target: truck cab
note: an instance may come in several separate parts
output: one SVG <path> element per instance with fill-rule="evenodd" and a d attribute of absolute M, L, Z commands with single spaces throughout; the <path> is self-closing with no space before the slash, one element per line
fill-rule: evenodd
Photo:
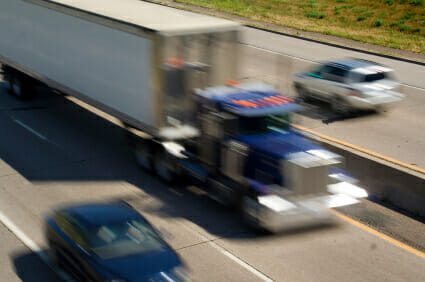
<path fill-rule="evenodd" d="M 355 185 L 356 181 L 338 168 L 342 163 L 342 157 L 326 150 L 311 141 L 291 127 L 291 115 L 301 107 L 289 97 L 282 96 L 271 86 L 259 83 L 248 83 L 238 85 L 214 87 L 198 90 L 195 94 L 196 114 L 193 121 L 199 127 L 199 136 L 188 141 L 180 142 L 182 158 L 177 159 L 179 170 L 206 189 L 210 197 L 226 205 L 240 206 L 247 221 L 257 227 L 273 231 L 278 231 L 293 224 L 309 221 L 328 221 L 331 217 L 328 208 L 358 203 L 358 198 L 367 197 L 366 191 Z"/>

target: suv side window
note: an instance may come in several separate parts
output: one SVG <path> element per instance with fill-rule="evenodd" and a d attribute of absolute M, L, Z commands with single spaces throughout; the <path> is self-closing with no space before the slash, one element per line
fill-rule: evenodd
<path fill-rule="evenodd" d="M 344 80 L 347 75 L 348 71 L 342 68 L 337 67 L 328 65 L 323 69 L 327 72 L 323 72 L 322 75 L 324 79 L 336 82 L 344 82 Z"/>

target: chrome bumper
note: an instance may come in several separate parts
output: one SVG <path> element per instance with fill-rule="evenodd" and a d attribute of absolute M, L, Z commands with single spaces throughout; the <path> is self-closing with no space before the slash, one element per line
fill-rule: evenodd
<path fill-rule="evenodd" d="M 332 223 L 335 219 L 334 214 L 329 210 L 332 208 L 346 206 L 356 204 L 360 202 L 359 198 L 364 198 L 368 196 L 365 190 L 357 186 L 347 182 L 341 182 L 334 184 L 328 185 L 328 191 L 332 194 L 320 195 L 306 195 L 301 197 L 293 198 L 288 200 L 276 195 L 270 195 L 258 197 L 258 201 L 251 200 L 245 206 L 250 216 L 254 218 L 257 223 L 260 227 L 273 232 L 278 232 L 291 229 L 309 226 Z"/>

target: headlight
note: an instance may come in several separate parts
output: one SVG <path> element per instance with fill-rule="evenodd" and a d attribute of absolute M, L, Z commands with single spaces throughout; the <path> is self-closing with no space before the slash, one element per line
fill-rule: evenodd
<path fill-rule="evenodd" d="M 262 196 L 258 197 L 258 202 L 262 205 L 276 212 L 288 211 L 289 210 L 296 208 L 296 205 L 288 201 L 287 201 L 280 197 L 276 195 L 265 195 L 267 196 Z"/>

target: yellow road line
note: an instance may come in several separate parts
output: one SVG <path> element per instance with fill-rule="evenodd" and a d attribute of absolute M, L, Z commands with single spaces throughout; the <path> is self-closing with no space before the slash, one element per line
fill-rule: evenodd
<path fill-rule="evenodd" d="M 419 257 L 423 259 L 425 259 L 425 253 L 412 247 L 405 244 L 395 239 L 376 230 L 347 216 L 335 210 L 331 210 L 336 216 L 345 221 L 359 228 L 388 242 L 393 245 L 402 249 Z"/>
<path fill-rule="evenodd" d="M 315 131 L 299 125 L 293 125 L 293 127 L 298 129 L 309 133 L 322 139 L 347 147 L 366 154 L 391 163 L 420 173 L 425 174 L 425 169 L 412 165 L 405 163 L 390 157 L 386 156 L 380 154 L 364 148 L 354 145 L 350 143 L 339 140 L 335 138 L 324 135 Z"/>

